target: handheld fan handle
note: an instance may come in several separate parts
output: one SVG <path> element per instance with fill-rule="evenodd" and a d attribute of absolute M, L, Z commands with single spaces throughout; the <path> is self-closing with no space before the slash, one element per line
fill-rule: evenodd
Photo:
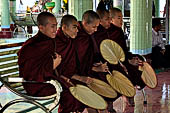
<path fill-rule="evenodd" d="M 121 63 L 119 59 L 118 61 L 120 65 L 124 70 L 126 73 L 127 74 L 128 74 L 128 70 L 127 69 L 122 63 L 122 61 Z"/>

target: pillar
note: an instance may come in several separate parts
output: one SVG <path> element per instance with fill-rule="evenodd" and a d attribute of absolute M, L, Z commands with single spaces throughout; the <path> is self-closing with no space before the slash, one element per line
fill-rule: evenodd
<path fill-rule="evenodd" d="M 68 8 L 69 12 L 68 13 L 75 16 L 79 21 L 82 20 L 82 16 L 85 11 L 89 10 L 93 10 L 93 0 L 69 0 L 68 3 Z"/>
<path fill-rule="evenodd" d="M 9 0 L 1 0 L 1 4 L 4 4 L 2 5 L 1 6 L 1 29 L 2 31 L 0 33 L 0 38 L 11 38 L 12 36 L 12 32 L 10 30 L 10 19 L 9 4 Z"/>
<path fill-rule="evenodd" d="M 1 0 L 0 1 L 0 26 L 1 24 L 1 12 L 2 10 L 1 9 L 2 5 Z M 1 28 L 0 30 L 1 32 Z"/>
<path fill-rule="evenodd" d="M 150 53 L 151 53 L 152 45 L 152 0 L 132 0 L 131 3 L 130 21 L 131 22 L 130 25 L 131 32 L 130 33 L 130 51 L 134 54 L 146 55 Z"/>
<path fill-rule="evenodd" d="M 15 14 L 16 12 L 16 0 L 10 0 L 10 14 L 15 15 L 17 14 Z M 13 22 L 11 15 L 10 18 L 10 28 L 12 32 L 14 29 L 14 20 Z"/>
<path fill-rule="evenodd" d="M 154 0 L 155 10 L 155 17 L 160 17 L 160 0 Z"/>
<path fill-rule="evenodd" d="M 55 2 L 55 6 L 52 11 L 54 14 L 58 14 L 60 9 L 61 9 L 61 0 L 52 0 L 52 2 Z"/>

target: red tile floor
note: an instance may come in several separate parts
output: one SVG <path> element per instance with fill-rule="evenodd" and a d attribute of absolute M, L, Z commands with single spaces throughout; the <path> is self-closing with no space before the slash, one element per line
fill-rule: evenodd
<path fill-rule="evenodd" d="M 145 90 L 147 102 L 147 104 L 143 104 L 144 98 L 142 92 L 143 91 L 136 91 L 136 96 L 134 97 L 135 105 L 133 106 L 127 105 L 126 102 L 122 101 L 122 100 L 114 104 L 114 108 L 117 112 L 118 113 L 170 113 L 170 70 L 169 70 L 165 72 L 159 72 L 161 73 L 157 74 L 158 84 L 156 88 L 152 89 L 151 89 L 147 87 L 144 88 Z M 11 93 L 7 90 L 2 88 L 0 91 L 0 102 L 2 105 L 2 106 L 7 102 L 12 99 L 17 98 L 18 98 L 17 96 Z M 15 108 L 8 110 L 7 113 L 14 113 L 15 109 L 16 111 L 16 106 Z M 19 107 L 19 109 L 22 106 L 23 109 L 24 105 L 21 105 L 20 107 L 18 105 L 17 108 Z M 34 112 L 30 112 L 33 113 L 38 113 L 38 111 Z M 57 110 L 54 110 L 56 111 L 52 113 L 57 113 Z M 40 113 L 42 113 L 41 111 Z"/>

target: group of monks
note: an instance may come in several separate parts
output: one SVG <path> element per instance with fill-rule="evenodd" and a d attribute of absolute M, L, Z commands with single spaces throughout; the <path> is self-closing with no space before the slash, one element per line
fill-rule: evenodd
<path fill-rule="evenodd" d="M 117 70 L 127 77 L 131 81 L 134 86 L 139 86 L 140 90 L 146 86 L 143 82 L 140 77 L 142 72 L 138 70 L 138 65 L 139 61 L 136 57 L 138 55 L 133 55 L 129 53 L 126 44 L 123 31 L 121 27 L 122 25 L 122 18 L 121 11 L 116 8 L 112 8 L 109 10 L 103 9 L 103 3 L 100 3 L 98 8 L 96 12 L 88 10 L 84 13 L 82 17 L 82 21 L 78 22 L 76 18 L 72 15 L 64 15 L 61 21 L 61 25 L 57 30 L 57 23 L 56 19 L 54 15 L 48 12 L 43 12 L 39 14 L 37 18 L 37 22 L 39 30 L 37 34 L 25 42 L 22 47 L 18 53 L 19 58 L 18 59 L 19 68 L 20 76 L 29 81 L 36 81 L 39 83 L 23 83 L 24 87 L 29 95 L 36 96 L 45 96 L 57 93 L 53 85 L 40 83 L 46 81 L 54 79 L 54 80 L 58 80 L 61 84 L 63 89 L 60 100 L 59 113 L 82 112 L 88 107 L 73 97 L 68 88 L 76 84 L 85 84 L 81 82 L 90 83 L 91 81 L 91 77 L 99 79 L 103 81 L 107 82 L 106 75 L 109 70 Z M 101 42 L 106 39 L 109 39 L 114 41 L 120 45 L 125 53 L 126 59 L 123 63 L 123 65 L 113 65 L 108 63 L 102 56 L 100 50 L 100 46 Z M 108 103 L 112 103 L 115 99 L 110 99 L 106 98 Z M 109 108 L 108 108 L 107 112 L 112 113 L 115 111 Z M 77 81 L 78 78 L 81 81 Z"/>

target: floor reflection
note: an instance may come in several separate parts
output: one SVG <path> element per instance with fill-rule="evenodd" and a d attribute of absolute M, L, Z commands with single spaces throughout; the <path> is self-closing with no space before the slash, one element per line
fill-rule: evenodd
<path fill-rule="evenodd" d="M 161 74 L 157 74 L 158 82 L 158 84 L 156 88 L 154 89 L 152 89 L 145 87 L 146 98 L 147 100 L 147 104 L 144 104 L 143 102 L 144 98 L 142 92 L 143 91 L 137 91 L 136 94 L 135 99 L 134 97 L 135 102 L 135 106 L 133 107 L 127 106 L 126 109 L 125 113 L 170 113 L 170 82 L 170 69 L 169 71 L 160 73 Z"/>

